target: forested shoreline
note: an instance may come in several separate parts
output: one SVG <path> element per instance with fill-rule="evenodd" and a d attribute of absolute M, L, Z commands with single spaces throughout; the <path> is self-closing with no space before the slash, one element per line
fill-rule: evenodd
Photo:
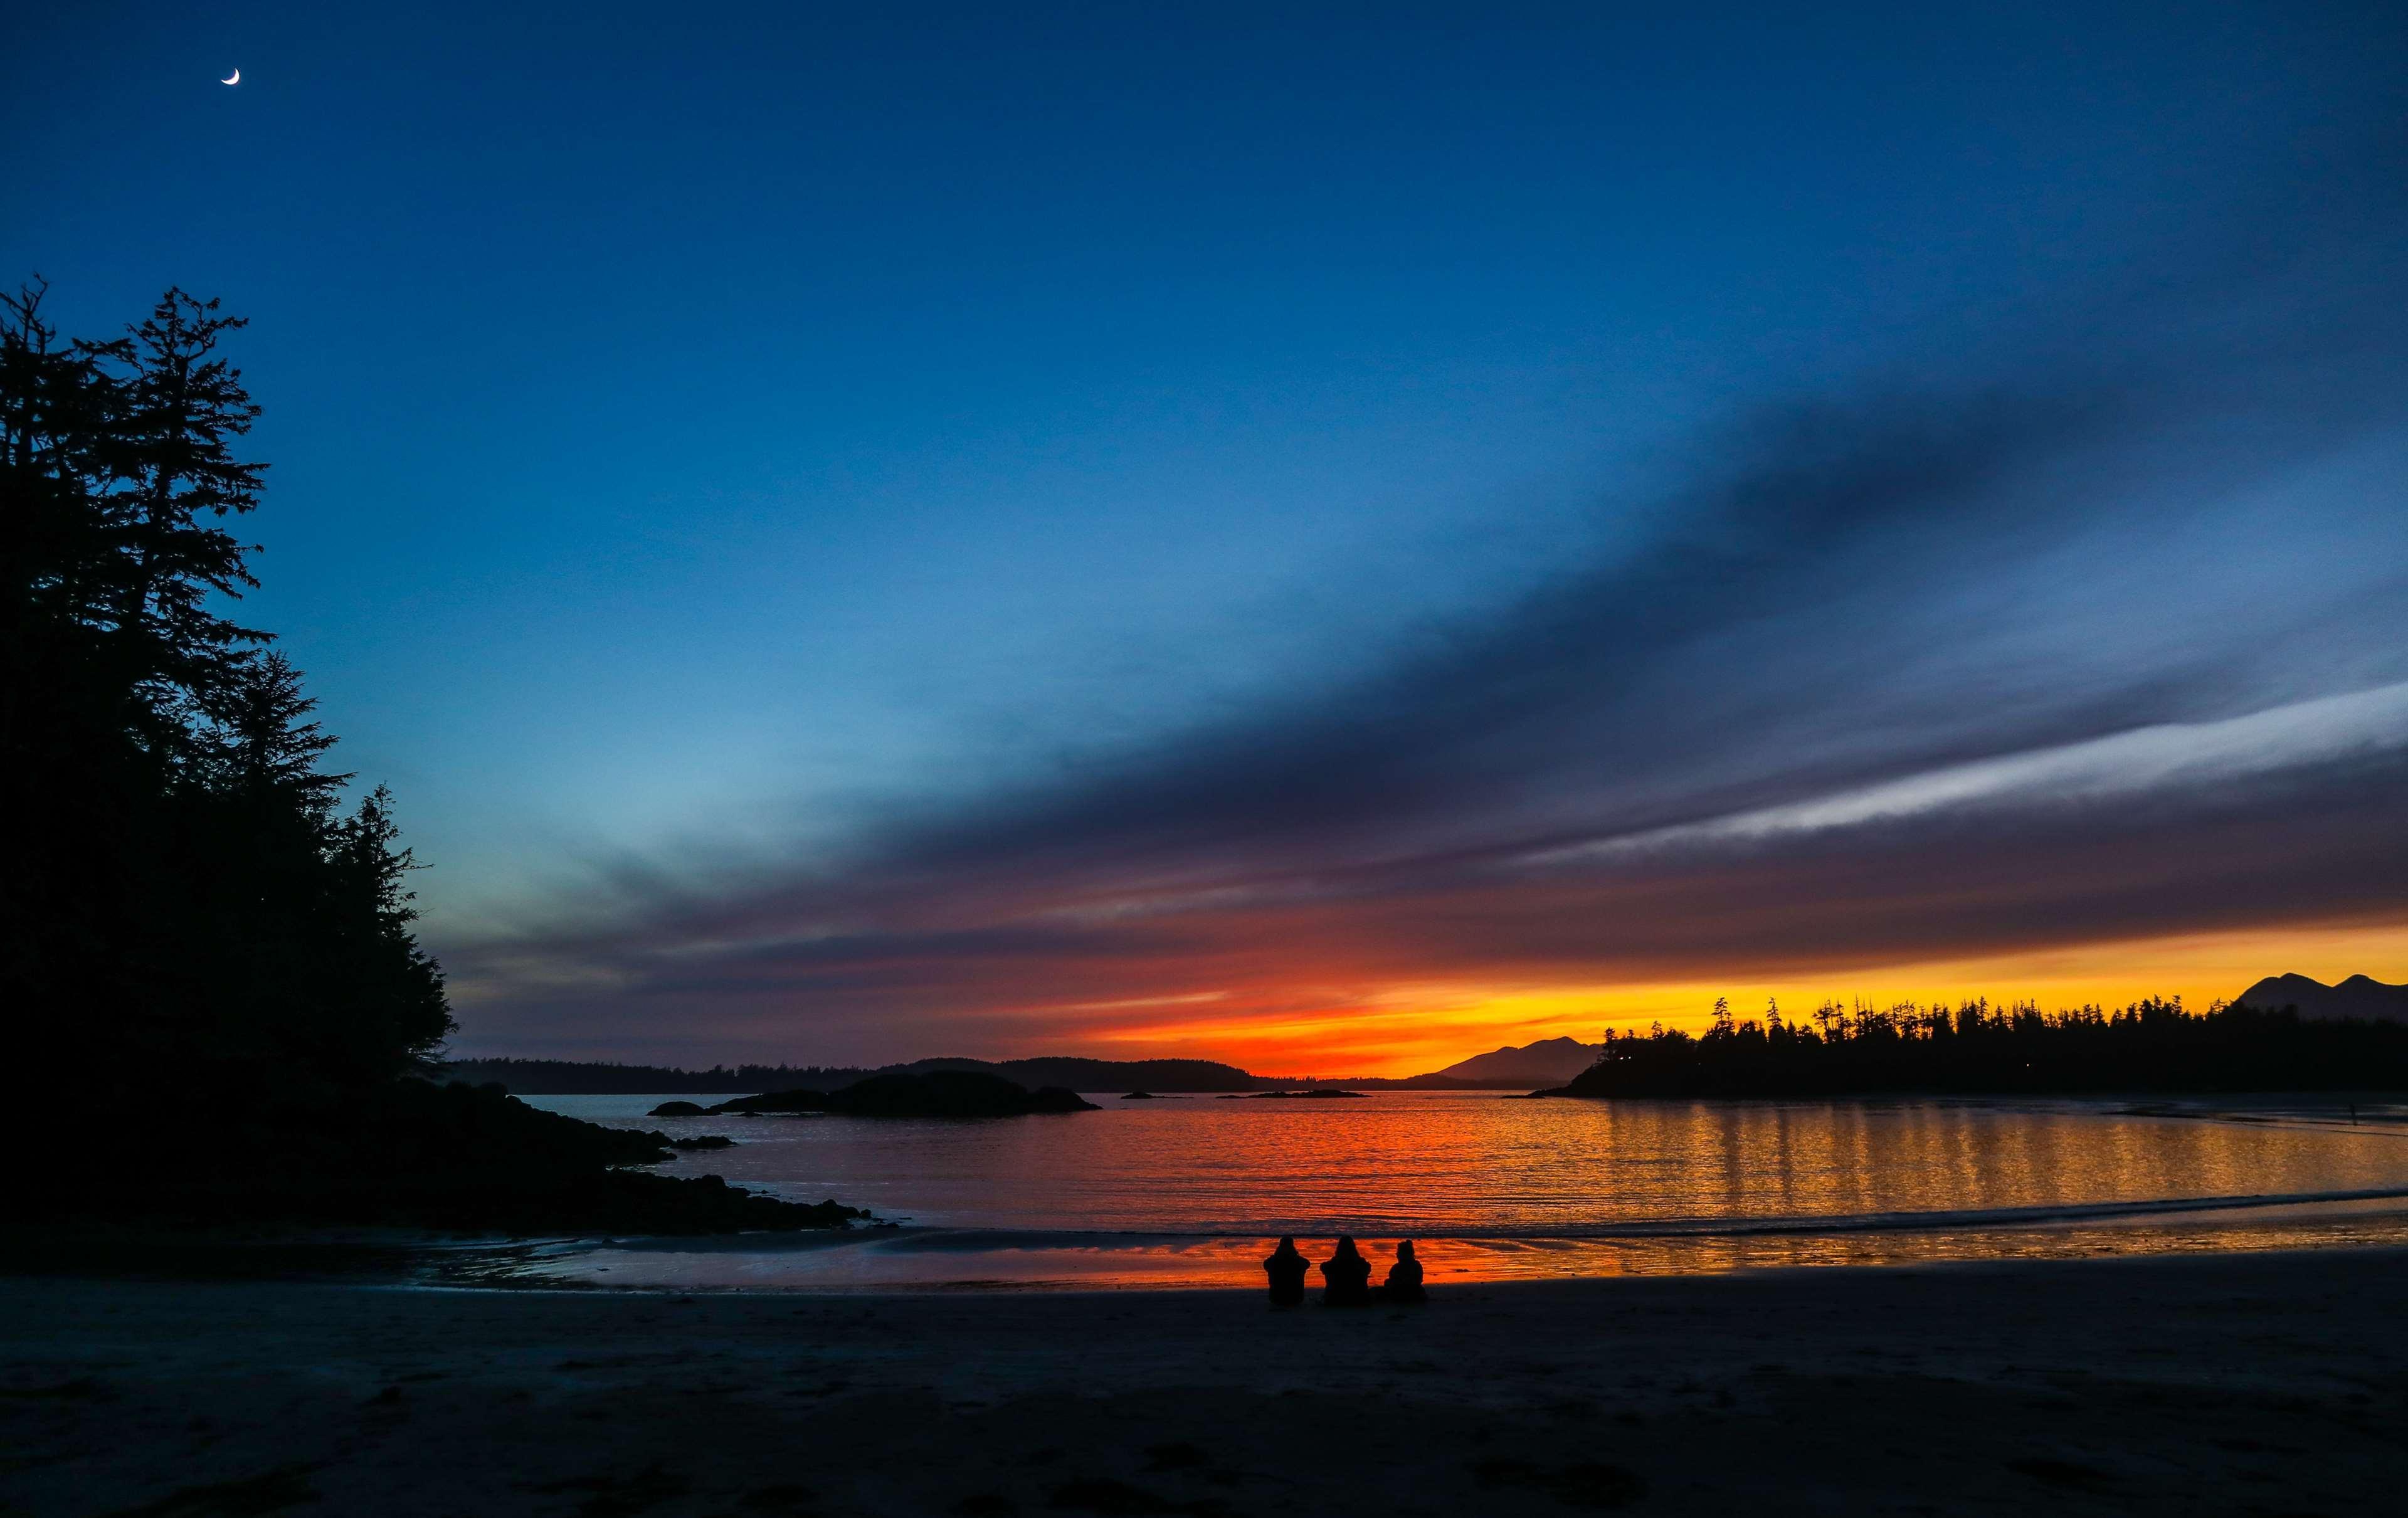
<path fill-rule="evenodd" d="M 494 1088 L 431 1084 L 452 1020 L 440 968 L 417 942 L 408 877 L 417 866 L 381 785 L 349 802 L 301 675 L 266 633 L 228 615 L 256 580 L 236 524 L 260 505 L 266 466 L 236 451 L 260 411 L 222 347 L 245 322 L 174 288 L 121 337 L 65 337 L 44 316 L 40 281 L 0 298 L 0 745 L 7 847 L 0 871 L 0 978 L 14 1011 L 9 1110 L 45 1141 L 45 1157 L 19 1191 L 32 1211 L 150 1212 L 194 1221 L 278 1217 L 483 1227 L 639 1226 L 671 1230 L 826 1225 L 850 1210 L 794 1207 L 720 1186 L 629 1171 L 669 1156 L 655 1136 L 623 1134 L 529 1109 Z"/>
<path fill-rule="evenodd" d="M 1960 1095 L 2137 1092 L 2346 1091 L 2408 1089 L 2408 1024 L 2302 1020 L 2293 1010 L 2230 1006 L 2193 1013 L 2175 999 L 2150 998 L 2113 1010 L 2092 1006 L 2046 1013 L 2028 1002 L 1998 1007 L 1983 999 L 1947 1006 L 1845 1007 L 1828 1002 L 1805 1019 L 1786 1019 L 1772 1006 L 1763 1019 L 1736 1019 L 1718 1002 L 1714 1025 L 1699 1036 L 1658 1025 L 1643 1035 L 1608 1031 L 1598 1061 L 1569 1084 L 1544 1095 L 1573 1096 L 1825 1096 L 1895 1094 Z"/>

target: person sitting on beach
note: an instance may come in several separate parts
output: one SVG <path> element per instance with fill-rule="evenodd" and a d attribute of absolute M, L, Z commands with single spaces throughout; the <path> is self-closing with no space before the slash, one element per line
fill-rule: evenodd
<path fill-rule="evenodd" d="M 1396 1250 L 1396 1263 L 1391 1267 L 1378 1294 L 1380 1300 L 1392 1303 L 1418 1303 L 1427 1300 L 1423 1282 L 1423 1268 L 1416 1256 L 1412 1240 L 1399 1240 Z"/>
<path fill-rule="evenodd" d="M 1349 1307 L 1368 1305 L 1370 1299 L 1369 1285 L 1371 1264 L 1359 1253 L 1352 1236 L 1341 1236 L 1338 1239 L 1333 1256 L 1319 1267 L 1325 1281 L 1324 1306 L 1328 1307 Z"/>
<path fill-rule="evenodd" d="M 1268 1279 L 1268 1290 L 1270 1304 L 1281 1307 L 1300 1305 L 1303 1301 L 1308 1261 L 1297 1249 L 1292 1236 L 1283 1236 L 1273 1253 L 1262 1261 Z"/>

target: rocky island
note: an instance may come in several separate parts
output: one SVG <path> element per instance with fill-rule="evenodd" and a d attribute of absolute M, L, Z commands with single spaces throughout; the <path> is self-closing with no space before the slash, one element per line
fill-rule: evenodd
<path fill-rule="evenodd" d="M 1073 1092 L 1054 1086 L 1032 1090 L 1001 1077 L 974 1071 L 939 1070 L 924 1073 L 875 1076 L 831 1092 L 795 1090 L 741 1096 L 707 1108 L 681 1101 L 662 1104 L 649 1115 L 660 1117 L 818 1113 L 871 1118 L 982 1118 L 1062 1113 L 1098 1110 Z"/>

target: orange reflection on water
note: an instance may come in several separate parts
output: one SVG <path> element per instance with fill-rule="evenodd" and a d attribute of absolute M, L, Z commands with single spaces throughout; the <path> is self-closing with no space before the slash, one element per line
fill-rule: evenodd
<path fill-rule="evenodd" d="M 1441 1301 L 1451 1289 L 1507 1282 L 1725 1273 L 1741 1270 L 2067 1259 L 2153 1253 L 2408 1244 L 2408 1208 L 2395 1200 L 2239 1209 L 2186 1216 L 2013 1228 L 1813 1233 L 1747 1237 L 1684 1235 L 1600 1239 L 1416 1239 L 1430 1292 Z M 681 1241 L 660 1247 L 556 1250 L 475 1267 L 481 1282 L 622 1289 L 799 1291 L 1261 1289 L 1268 1239 L 1134 1239 L 1113 1243 L 952 1246 L 939 1235 L 900 1239 L 868 1236 L 795 1246 L 751 1241 L 729 1249 Z M 1394 1239 L 1359 1239 L 1379 1280 L 1391 1261 Z M 1329 1254 L 1327 1239 L 1308 1238 L 1298 1242 L 1316 1263 Z"/>
<path fill-rule="evenodd" d="M 2128 1111 L 2105 1102 L 1589 1102 L 1399 1092 L 1357 1098 L 1279 1100 L 1191 1096 L 1132 1104 L 1099 1093 L 1100 1112 L 986 1123 L 636 1118 L 654 1098 L 549 1098 L 543 1103 L 591 1117 L 617 1100 L 630 1124 L 734 1135 L 739 1147 L 678 1161 L 671 1172 L 712 1173 L 802 1200 L 833 1196 L 912 1225 L 900 1234 L 671 1251 L 695 1284 L 1253 1284 L 1268 1240 L 1285 1232 L 1317 1244 L 1352 1233 L 1382 1255 L 1397 1237 L 1421 1239 L 1433 1281 L 2111 1252 L 2144 1247 L 2246 1247 L 2274 1237 L 2339 1238 L 2388 1229 L 2408 1200 L 2408 1135 L 2396 1121 L 2351 1126 L 2335 1112 L 2244 1123 Z M 671 1269 L 654 1249 L 608 1268 L 616 1284 Z M 2289 1210 L 2196 1211 L 2201 1201 L 2286 1200 Z M 2390 1197 L 2337 1203 L 2337 1195 L 2388 1192 Z"/>

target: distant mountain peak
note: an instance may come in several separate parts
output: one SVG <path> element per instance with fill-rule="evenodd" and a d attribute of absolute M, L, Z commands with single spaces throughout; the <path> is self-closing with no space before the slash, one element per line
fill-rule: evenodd
<path fill-rule="evenodd" d="M 1568 1081 L 1594 1062 L 1601 1046 L 1586 1044 L 1571 1038 L 1559 1036 L 1519 1046 L 1503 1046 L 1492 1052 L 1476 1055 L 1434 1072 L 1440 1076 L 1465 1081 L 1526 1082 L 1535 1085 L 1555 1085 Z"/>
<path fill-rule="evenodd" d="M 2356 1019 L 2408 1022 L 2408 984 L 2396 985 L 2379 981 L 2364 974 L 2354 974 L 2331 987 L 2311 977 L 2292 971 L 2259 981 L 2235 998 L 2235 1002 L 2272 1011 L 2295 1007 L 2301 1018 L 2311 1020 Z"/>

